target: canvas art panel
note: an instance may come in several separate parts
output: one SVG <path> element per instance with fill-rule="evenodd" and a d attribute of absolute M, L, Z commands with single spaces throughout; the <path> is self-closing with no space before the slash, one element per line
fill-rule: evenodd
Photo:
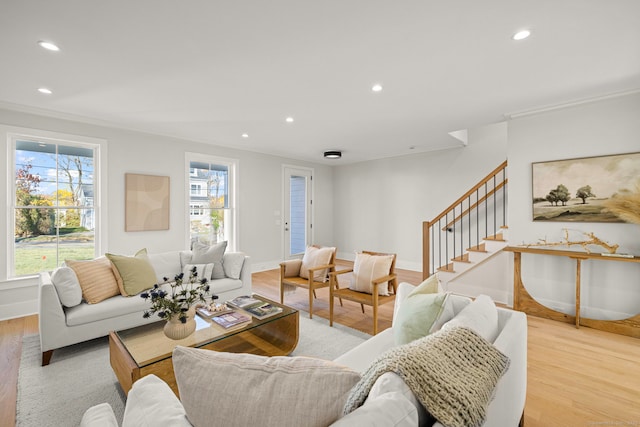
<path fill-rule="evenodd" d="M 165 230 L 169 230 L 170 183 L 170 178 L 167 176 L 160 176 L 133 174 L 125 174 L 125 231 L 144 231 Z"/>
<path fill-rule="evenodd" d="M 612 155 L 532 163 L 532 208 L 534 221 L 581 222 L 625 222 L 613 213 L 606 210 L 604 202 L 621 191 L 633 189 L 640 178 L 640 153 L 628 153 Z"/>

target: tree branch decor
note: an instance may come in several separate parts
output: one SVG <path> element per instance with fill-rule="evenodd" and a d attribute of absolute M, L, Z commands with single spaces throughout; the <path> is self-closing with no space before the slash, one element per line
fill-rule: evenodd
<path fill-rule="evenodd" d="M 581 246 L 587 253 L 591 253 L 588 246 L 591 245 L 595 245 L 603 247 L 609 254 L 615 254 L 619 246 L 618 244 L 612 245 L 600 239 L 592 232 L 580 232 L 585 236 L 589 238 L 588 240 L 571 241 L 569 237 L 569 229 L 563 229 L 565 234 L 564 241 L 558 242 L 550 242 L 545 239 L 539 239 L 538 243 L 524 244 L 522 245 L 526 247 L 539 246 L 566 246 L 570 247 L 576 245 Z"/>

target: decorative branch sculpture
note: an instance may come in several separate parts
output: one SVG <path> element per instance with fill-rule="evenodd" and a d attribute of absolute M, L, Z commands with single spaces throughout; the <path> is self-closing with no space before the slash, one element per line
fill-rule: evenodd
<path fill-rule="evenodd" d="M 537 246 L 566 246 L 570 247 L 573 245 L 580 245 L 587 253 L 591 253 L 588 247 L 590 245 L 595 245 L 600 246 L 607 250 L 611 254 L 615 254 L 619 246 L 618 244 L 611 245 L 597 237 L 592 231 L 588 233 L 580 231 L 584 236 L 590 237 L 590 240 L 574 241 L 569 240 L 569 229 L 563 229 L 565 233 L 565 241 L 561 242 L 549 242 L 545 239 L 539 239 L 538 243 L 526 244 L 522 245 L 526 247 Z"/>

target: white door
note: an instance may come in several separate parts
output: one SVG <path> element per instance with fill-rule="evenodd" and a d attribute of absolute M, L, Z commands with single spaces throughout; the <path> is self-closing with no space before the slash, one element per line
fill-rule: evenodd
<path fill-rule="evenodd" d="M 312 216 L 312 170 L 308 169 L 285 166 L 283 176 L 284 198 L 284 222 L 283 226 L 284 240 L 284 258 L 289 259 L 301 256 L 304 252 L 306 247 L 312 240 L 311 236 L 312 224 L 311 220 Z"/>

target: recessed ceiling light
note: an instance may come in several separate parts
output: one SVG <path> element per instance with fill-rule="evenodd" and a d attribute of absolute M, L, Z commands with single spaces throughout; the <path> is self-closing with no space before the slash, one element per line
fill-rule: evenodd
<path fill-rule="evenodd" d="M 47 94 L 47 95 L 52 94 L 52 92 L 51 90 L 47 88 L 41 87 L 42 88 L 38 88 L 38 90 L 40 93 Z"/>
<path fill-rule="evenodd" d="M 244 133 L 240 136 L 243 138 L 249 138 L 249 135 L 246 133 Z"/>
<path fill-rule="evenodd" d="M 528 30 L 523 30 L 516 33 L 512 36 L 512 39 L 517 41 L 522 40 L 528 38 L 531 34 L 532 33 Z"/>
<path fill-rule="evenodd" d="M 288 117 L 285 119 L 287 123 L 292 123 L 294 121 L 293 117 Z"/>
<path fill-rule="evenodd" d="M 39 41 L 38 44 L 39 45 L 43 48 L 52 51 L 58 51 L 60 50 L 58 46 L 55 44 L 51 42 L 45 41 Z"/>
<path fill-rule="evenodd" d="M 379 84 L 375 84 L 373 85 L 371 90 L 374 92 L 380 92 L 382 90 L 382 86 Z"/>

